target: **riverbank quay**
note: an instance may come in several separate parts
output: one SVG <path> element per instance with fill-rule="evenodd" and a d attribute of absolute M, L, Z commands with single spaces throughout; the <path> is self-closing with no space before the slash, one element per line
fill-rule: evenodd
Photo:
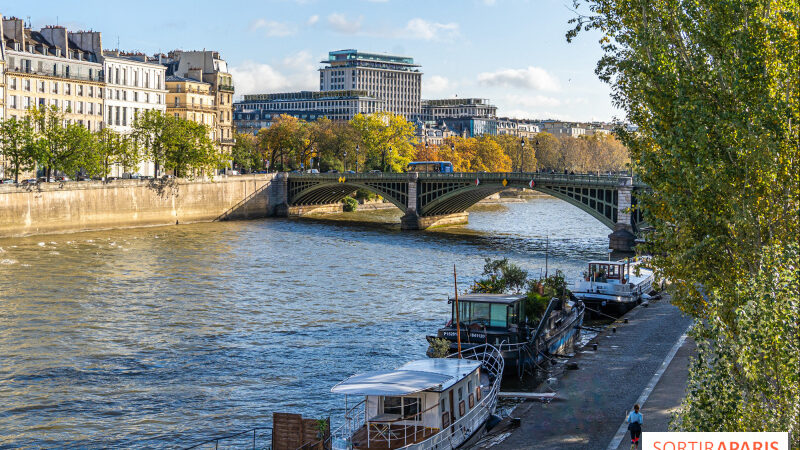
<path fill-rule="evenodd" d="M 183 179 L 125 180 L 85 182 L 65 182 L 43 183 L 26 186 L 0 186 L 0 238 L 120 228 L 130 228 L 267 217 L 276 214 L 276 208 L 286 202 L 286 185 L 284 176 L 277 174 L 259 174 L 231 177 L 221 176 L 210 179 L 189 180 Z"/>
<path fill-rule="evenodd" d="M 642 410 L 645 420 L 644 431 L 666 431 L 670 414 L 684 399 L 689 359 L 693 350 L 693 343 L 683 337 L 693 320 L 683 315 L 666 297 L 661 300 L 651 301 L 648 307 L 641 305 L 610 325 L 576 353 L 568 362 L 577 364 L 577 370 L 566 370 L 556 383 L 557 398 L 550 403 L 527 401 L 516 407 L 510 415 L 521 419 L 521 426 L 491 448 L 502 449 L 593 449 L 624 448 L 627 433 L 617 442 L 619 431 L 628 431 L 622 425 L 627 413 L 635 403 L 642 402 Z M 482 448 L 489 448 L 490 439 Z M 592 349 L 596 342 L 597 350 Z"/>

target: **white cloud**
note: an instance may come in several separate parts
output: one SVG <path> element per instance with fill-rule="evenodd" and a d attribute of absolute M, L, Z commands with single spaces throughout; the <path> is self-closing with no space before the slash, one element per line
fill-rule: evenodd
<path fill-rule="evenodd" d="M 459 34 L 459 25 L 456 23 L 440 23 L 427 21 L 421 18 L 415 18 L 410 20 L 402 31 L 399 37 L 403 37 L 415 39 L 432 40 L 449 40 L 455 37 Z"/>
<path fill-rule="evenodd" d="M 502 69 L 495 72 L 489 72 L 478 74 L 478 81 L 483 84 L 493 86 L 505 86 L 532 89 L 547 91 L 557 91 L 561 88 L 558 80 L 543 69 L 538 67 L 530 66 L 528 68 L 520 69 Z"/>
<path fill-rule="evenodd" d="M 306 23 L 308 26 L 316 24 L 319 20 L 319 15 L 314 15 L 310 16 Z"/>
<path fill-rule="evenodd" d="M 305 90 L 317 90 L 319 81 L 318 76 L 314 69 L 310 52 L 302 51 L 286 57 L 279 63 L 273 65 L 251 61 L 246 61 L 239 65 L 230 68 L 236 87 L 237 96 L 246 94 L 269 93 Z"/>
<path fill-rule="evenodd" d="M 506 102 L 529 108 L 548 107 L 552 107 L 561 106 L 563 103 L 561 99 L 540 95 L 535 95 L 533 96 L 506 96 L 505 98 Z"/>
<path fill-rule="evenodd" d="M 422 87 L 423 97 L 430 98 L 454 90 L 457 84 L 447 78 L 439 75 L 428 76 L 424 77 L 422 81 Z"/>
<path fill-rule="evenodd" d="M 338 13 L 333 13 L 328 16 L 327 20 L 332 29 L 340 33 L 347 34 L 357 34 L 361 29 L 363 19 L 363 15 L 358 17 L 359 18 L 349 19 L 344 14 Z"/>
<path fill-rule="evenodd" d="M 294 26 L 290 24 L 260 18 L 250 23 L 250 30 L 254 31 L 262 29 L 266 29 L 266 35 L 273 37 L 284 37 L 296 34 L 296 30 Z"/>

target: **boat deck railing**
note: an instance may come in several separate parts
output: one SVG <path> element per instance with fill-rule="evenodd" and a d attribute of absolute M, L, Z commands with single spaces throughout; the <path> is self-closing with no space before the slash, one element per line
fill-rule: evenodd
<path fill-rule="evenodd" d="M 270 450 L 272 445 L 272 427 L 258 427 L 252 429 L 207 440 L 185 448 L 185 450 L 195 449 L 214 450 L 229 448 L 244 449 L 242 448 L 263 449 Z"/>

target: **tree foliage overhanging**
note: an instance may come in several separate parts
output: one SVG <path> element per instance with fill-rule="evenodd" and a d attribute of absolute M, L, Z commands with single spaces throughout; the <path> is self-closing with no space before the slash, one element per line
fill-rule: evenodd
<path fill-rule="evenodd" d="M 798 237 L 800 230 L 800 172 L 797 167 L 800 108 L 798 104 L 800 6 L 797 0 L 701 0 L 575 0 L 576 11 L 587 11 L 575 19 L 568 40 L 585 30 L 599 30 L 604 54 L 597 67 L 597 75 L 612 86 L 613 100 L 639 128 L 637 133 L 622 132 L 621 139 L 630 150 L 635 170 L 653 191 L 639 200 L 651 228 L 648 247 L 659 276 L 672 281 L 673 302 L 697 319 L 694 333 L 699 353 L 690 372 L 689 392 L 674 426 L 687 431 L 791 431 L 793 447 L 800 446 L 800 303 L 798 299 Z"/>

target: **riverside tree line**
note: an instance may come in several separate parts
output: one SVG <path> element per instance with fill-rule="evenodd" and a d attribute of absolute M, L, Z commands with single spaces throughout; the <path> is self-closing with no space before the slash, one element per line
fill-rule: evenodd
<path fill-rule="evenodd" d="M 141 113 L 135 118 L 131 133 L 119 133 L 107 127 L 97 132 L 91 132 L 81 124 L 66 120 L 65 112 L 53 106 L 47 107 L 43 106 L 29 110 L 27 115 L 21 118 L 10 118 L 0 123 L 0 149 L 17 183 L 20 175 L 37 168 L 43 171 L 47 179 L 58 173 L 75 177 L 79 176 L 101 178 L 107 177 L 114 166 L 121 166 L 125 172 L 135 171 L 142 161 L 152 161 L 158 174 L 162 169 L 170 171 L 176 176 L 189 176 L 209 172 L 226 164 L 228 157 L 220 153 L 210 138 L 205 125 L 152 110 Z"/>
<path fill-rule="evenodd" d="M 205 125 L 152 110 L 141 113 L 134 120 L 131 133 L 119 133 L 108 127 L 93 133 L 80 124 L 65 119 L 65 111 L 52 106 L 33 108 L 23 118 L 10 118 L 0 123 L 0 149 L 16 182 L 20 175 L 40 168 L 48 181 L 55 174 L 100 178 L 106 178 L 114 167 L 121 167 L 124 172 L 135 172 L 142 161 L 153 162 L 156 174 L 169 171 L 177 177 L 209 174 L 231 163 L 245 171 L 286 170 L 315 167 L 321 170 L 379 170 L 389 172 L 402 172 L 410 161 L 450 160 L 457 172 L 496 172 L 549 170 L 582 172 L 623 170 L 628 164 L 627 150 L 614 136 L 602 136 L 557 138 L 547 133 L 541 133 L 523 143 L 518 137 L 503 135 L 472 138 L 450 137 L 441 145 L 427 145 L 416 142 L 414 125 L 401 116 L 388 113 L 357 115 L 348 122 L 335 122 L 324 118 L 309 123 L 284 114 L 256 135 L 236 134 L 232 155 L 221 154 L 208 135 L 208 129 Z"/>
<path fill-rule="evenodd" d="M 472 137 L 449 137 L 440 146 L 425 145 L 416 141 L 414 125 L 401 116 L 388 113 L 378 113 L 370 115 L 357 114 L 350 122 L 334 122 L 324 118 L 309 122 L 286 115 L 279 116 L 269 127 L 261 129 L 256 135 L 237 134 L 232 157 L 234 165 L 248 171 L 265 169 L 283 171 L 314 167 L 322 171 L 335 170 L 379 170 L 389 172 L 402 172 L 410 161 L 451 161 L 457 172 L 508 172 L 514 170 L 534 171 L 539 169 L 580 172 L 624 170 L 629 162 L 627 150 L 614 136 L 596 136 L 576 138 L 558 138 L 548 133 L 541 133 L 522 144 L 520 138 L 508 135 Z"/>

